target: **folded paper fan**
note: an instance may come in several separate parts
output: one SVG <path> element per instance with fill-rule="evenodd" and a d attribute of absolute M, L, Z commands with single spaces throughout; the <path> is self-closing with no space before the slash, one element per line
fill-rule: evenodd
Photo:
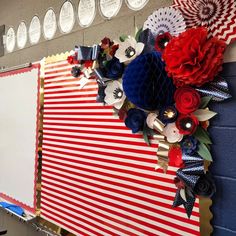
<path fill-rule="evenodd" d="M 150 29 L 153 34 L 155 37 L 166 32 L 168 32 L 173 36 L 177 36 L 181 33 L 185 31 L 186 26 L 183 15 L 182 14 L 178 9 L 175 9 L 171 7 L 165 7 L 153 12 L 144 23 L 143 30 L 148 29 Z"/>
<path fill-rule="evenodd" d="M 209 34 L 211 36 L 215 36 L 225 41 L 229 44 L 236 39 L 236 0 L 187 0 L 189 1 L 183 0 L 174 0 L 174 4 L 173 6 L 181 11 L 184 17 L 187 27 L 189 28 L 201 26 L 208 28 Z"/>

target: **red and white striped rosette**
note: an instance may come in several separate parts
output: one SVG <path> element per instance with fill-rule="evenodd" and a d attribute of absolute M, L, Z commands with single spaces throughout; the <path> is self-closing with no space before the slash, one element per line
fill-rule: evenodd
<path fill-rule="evenodd" d="M 189 28 L 201 26 L 208 28 L 209 34 L 211 36 L 215 36 L 229 44 L 236 39 L 236 0 L 174 0 L 174 7 L 177 7 L 182 13 L 185 19 L 187 27 Z"/>

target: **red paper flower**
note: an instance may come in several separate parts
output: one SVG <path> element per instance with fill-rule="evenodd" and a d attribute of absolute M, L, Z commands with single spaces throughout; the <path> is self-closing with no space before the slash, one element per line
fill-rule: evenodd
<path fill-rule="evenodd" d="M 163 54 L 163 58 L 166 63 L 166 70 L 169 76 L 173 78 L 174 84 L 179 87 L 186 85 L 193 85 L 199 87 L 208 82 L 212 81 L 214 78 L 222 68 L 223 58 L 223 54 L 225 50 L 226 46 L 225 42 L 218 39 L 216 37 L 208 39 L 207 36 L 207 29 L 203 27 L 189 29 L 182 33 L 177 37 L 173 38 L 168 44 L 165 49 Z"/>
<path fill-rule="evenodd" d="M 74 64 L 74 57 L 72 56 L 68 56 L 67 59 L 68 63 L 70 64 Z"/>
<path fill-rule="evenodd" d="M 169 42 L 172 38 L 171 34 L 168 32 L 161 34 L 156 37 L 155 44 L 155 49 L 160 52 L 163 52 Z"/>
<path fill-rule="evenodd" d="M 76 53 L 73 57 L 72 55 L 67 57 L 67 60 L 69 64 L 79 64 L 79 62 L 80 61 L 76 60 L 77 55 L 76 57 Z"/>
<path fill-rule="evenodd" d="M 198 119 L 192 114 L 184 115 L 186 114 L 180 114 L 176 122 L 176 126 L 181 134 L 188 135 L 193 134 L 196 130 L 199 123 Z"/>
<path fill-rule="evenodd" d="M 184 165 L 182 158 L 182 152 L 181 148 L 177 146 L 172 146 L 174 147 L 171 147 L 168 154 L 169 160 L 169 165 L 177 167 L 183 167 L 183 163 Z"/>
<path fill-rule="evenodd" d="M 176 103 L 176 107 L 179 112 L 183 114 L 188 114 L 193 112 L 197 110 L 199 107 L 201 100 L 199 93 L 194 89 L 190 87 L 182 87 L 177 89 L 174 95 L 174 99 Z"/>

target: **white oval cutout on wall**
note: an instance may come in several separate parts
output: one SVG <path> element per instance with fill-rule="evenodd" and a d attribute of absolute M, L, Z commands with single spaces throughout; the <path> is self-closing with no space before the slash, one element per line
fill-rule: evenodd
<path fill-rule="evenodd" d="M 57 28 L 56 16 L 54 11 L 51 7 L 46 13 L 44 17 L 43 27 L 43 31 L 44 37 L 46 40 L 49 40 L 53 38 L 56 32 Z"/>
<path fill-rule="evenodd" d="M 64 2 L 60 10 L 59 17 L 59 22 L 58 22 L 60 30 L 63 33 L 70 33 L 72 31 L 75 21 L 75 17 L 74 8 L 71 2 L 69 1 L 65 1 L 67 2 Z"/>
<path fill-rule="evenodd" d="M 149 0 L 126 0 L 126 3 L 128 7 L 132 10 L 138 11 L 139 10 L 140 10 L 147 4 Z"/>
<path fill-rule="evenodd" d="M 26 25 L 24 21 L 20 22 L 20 23 L 17 30 L 17 45 L 19 49 L 21 49 L 25 47 L 27 40 L 27 29 Z"/>
<path fill-rule="evenodd" d="M 100 0 L 99 2 L 99 6 L 100 12 L 102 16 L 108 19 L 112 19 L 111 18 L 116 16 L 118 13 L 122 5 L 122 0 Z"/>
<path fill-rule="evenodd" d="M 31 44 L 37 44 L 39 42 L 41 34 L 41 26 L 39 17 L 36 14 L 32 19 L 30 23 L 29 29 L 28 34 L 29 32 L 29 40 Z"/>
<path fill-rule="evenodd" d="M 78 17 L 79 23 L 81 27 L 87 27 L 91 25 L 95 17 L 96 13 L 96 4 L 95 0 L 80 0 L 78 7 Z"/>
<path fill-rule="evenodd" d="M 9 51 L 9 53 L 13 51 L 15 46 L 16 40 L 15 36 L 15 32 L 13 28 L 11 27 L 10 27 L 7 32 L 6 37 L 6 49 L 8 53 Z"/>

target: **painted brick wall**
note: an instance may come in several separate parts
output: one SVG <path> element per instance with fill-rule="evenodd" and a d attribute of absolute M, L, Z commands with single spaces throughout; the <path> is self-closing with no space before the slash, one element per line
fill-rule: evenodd
<path fill-rule="evenodd" d="M 231 100 L 211 106 L 213 110 L 220 114 L 213 121 L 210 131 L 213 138 L 214 145 L 212 147 L 213 156 L 215 161 L 211 167 L 211 171 L 213 172 L 217 186 L 217 192 L 214 197 L 212 210 L 214 217 L 212 222 L 214 226 L 213 236 L 230 236 L 236 235 L 236 195 L 236 62 L 233 63 L 227 63 L 224 65 L 224 69 L 221 74 L 229 83 L 231 92 L 233 96 Z"/>

